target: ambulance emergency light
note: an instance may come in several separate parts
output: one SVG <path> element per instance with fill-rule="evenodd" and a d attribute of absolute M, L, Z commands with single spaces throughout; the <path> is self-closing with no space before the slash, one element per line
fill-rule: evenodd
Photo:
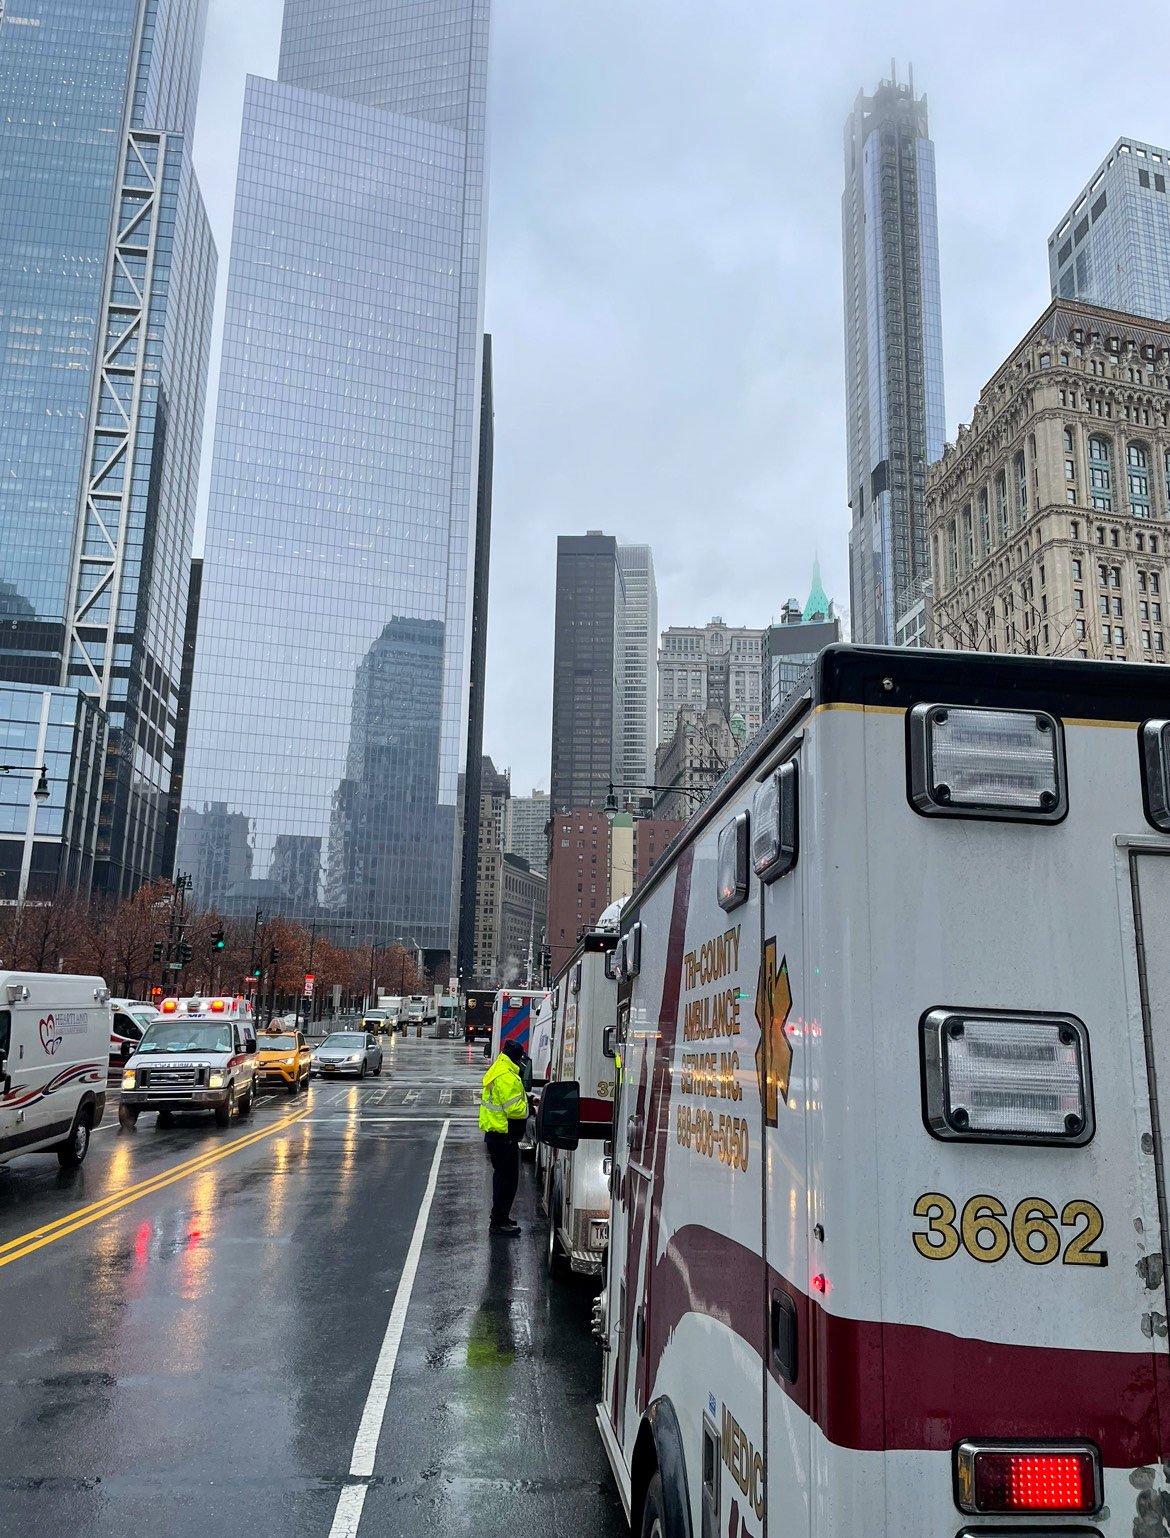
<path fill-rule="evenodd" d="M 944 1140 L 1083 1145 L 1094 1135 L 1087 1034 L 1082 1023 L 1074 1017 L 938 1008 L 926 1013 L 921 1024 L 925 1124 L 933 1135 Z"/>
<path fill-rule="evenodd" d="M 910 800 L 916 810 L 926 816 L 959 816 L 1042 822 L 1059 822 L 1068 810 L 1062 733 L 1057 719 L 1043 712 L 920 704 L 909 712 Z"/>
<path fill-rule="evenodd" d="M 970 1440 L 961 1442 L 955 1450 L 955 1502 L 963 1512 L 975 1514 L 1049 1513 L 1090 1514 L 1101 1508 L 1103 1497 L 1099 1452 L 1092 1443 L 1020 1443 Z"/>
<path fill-rule="evenodd" d="M 753 797 L 751 813 L 751 849 L 753 870 L 762 881 L 771 882 L 794 868 L 797 856 L 797 765 L 790 759 L 758 786 Z"/>

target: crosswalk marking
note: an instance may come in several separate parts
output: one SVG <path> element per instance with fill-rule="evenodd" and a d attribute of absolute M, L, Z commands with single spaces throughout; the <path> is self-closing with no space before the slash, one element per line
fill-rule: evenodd
<path fill-rule="evenodd" d="M 452 1101 L 452 1091 L 450 1086 L 440 1089 L 439 1100 L 440 1105 L 450 1105 Z"/>

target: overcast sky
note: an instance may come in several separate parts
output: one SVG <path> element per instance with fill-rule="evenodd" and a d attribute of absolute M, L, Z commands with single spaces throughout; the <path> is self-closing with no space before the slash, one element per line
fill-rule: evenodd
<path fill-rule="evenodd" d="M 1131 28 L 1124 48 L 1100 0 L 987 0 L 967 6 L 921 0 L 794 5 L 761 0 L 494 0 L 486 325 L 494 337 L 496 443 L 485 749 L 521 793 L 548 786 L 555 536 L 597 528 L 654 548 L 661 624 L 766 624 L 787 596 L 805 597 L 816 551 L 829 595 L 848 604 L 840 232 L 843 124 L 857 91 L 912 63 L 916 88 L 927 94 L 937 158 L 948 437 L 969 416 L 981 385 L 1048 302 L 1046 243 L 1051 228 L 1119 135 L 1170 142 L 1170 109 L 1149 62 L 1168 57 L 1170 12 L 1144 7 L 1138 58 Z M 196 158 L 225 277 L 244 74 L 275 74 L 282 0 L 211 0 Z"/>

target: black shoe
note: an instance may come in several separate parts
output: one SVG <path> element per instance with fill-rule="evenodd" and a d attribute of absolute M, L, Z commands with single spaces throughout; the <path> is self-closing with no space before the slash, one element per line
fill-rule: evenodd
<path fill-rule="evenodd" d="M 489 1234 L 513 1237 L 520 1235 L 522 1231 L 520 1225 L 510 1219 L 502 1222 L 491 1221 L 489 1225 Z"/>

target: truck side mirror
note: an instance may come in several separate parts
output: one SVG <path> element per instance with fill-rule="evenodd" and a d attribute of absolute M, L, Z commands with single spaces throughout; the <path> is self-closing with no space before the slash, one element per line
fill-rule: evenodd
<path fill-rule="evenodd" d="M 616 1026 L 608 1025 L 603 1028 L 602 1043 L 603 1056 L 611 1059 L 615 1058 L 615 1044 Z"/>
<path fill-rule="evenodd" d="M 573 1150 L 578 1146 L 580 1134 L 580 1087 L 577 1081 L 558 1081 L 548 1083 L 544 1088 L 537 1112 L 537 1139 L 555 1148 Z"/>

